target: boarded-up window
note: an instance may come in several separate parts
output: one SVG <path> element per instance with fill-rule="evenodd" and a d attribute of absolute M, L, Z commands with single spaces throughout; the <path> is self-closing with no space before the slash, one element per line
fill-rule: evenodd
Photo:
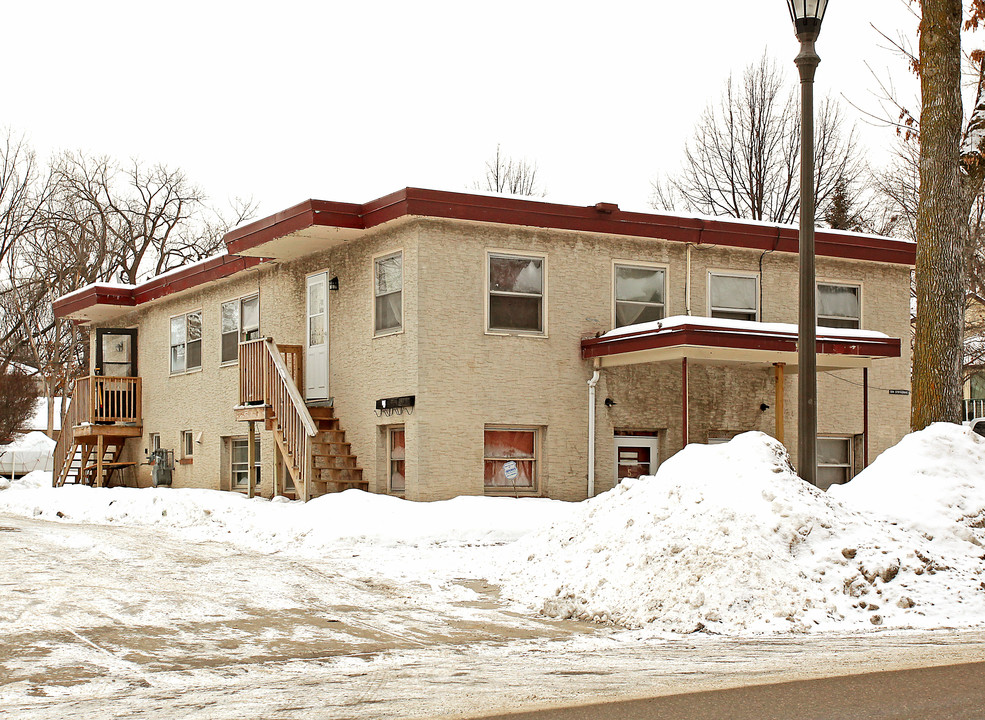
<path fill-rule="evenodd" d="M 397 427 L 389 429 L 389 454 L 390 488 L 392 492 L 401 493 L 405 491 L 405 427 Z"/>
<path fill-rule="evenodd" d="M 537 429 L 487 428 L 484 434 L 484 484 L 487 489 L 534 489 L 537 476 Z M 516 477 L 510 477 L 515 471 Z"/>
<path fill-rule="evenodd" d="M 544 258 L 498 254 L 490 254 L 488 260 L 488 285 L 489 289 L 488 330 L 535 332 L 544 332 Z"/>

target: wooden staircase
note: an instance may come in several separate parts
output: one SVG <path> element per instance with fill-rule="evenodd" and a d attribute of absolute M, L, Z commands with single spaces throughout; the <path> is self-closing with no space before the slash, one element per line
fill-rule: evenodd
<path fill-rule="evenodd" d="M 111 486 L 115 476 L 136 463 L 120 461 L 127 439 L 142 436 L 141 415 L 141 377 L 93 376 L 77 378 L 62 418 L 61 429 L 54 451 L 52 485 L 58 487 L 68 484 L 84 484 L 97 487 Z"/>
<path fill-rule="evenodd" d="M 99 487 L 111 487 L 114 474 L 128 465 L 120 462 L 126 438 L 108 437 L 102 445 L 102 463 L 99 456 L 100 448 L 98 442 L 74 442 L 66 455 L 66 459 L 52 485 L 59 487 L 68 484 L 82 484 Z"/>
<path fill-rule="evenodd" d="M 236 409 L 237 419 L 250 422 L 263 421 L 266 429 L 273 431 L 276 446 L 284 460 L 292 479 L 298 499 L 308 500 L 321 495 L 351 489 L 368 490 L 368 482 L 364 480 L 356 458 L 332 407 L 318 405 L 306 406 L 297 387 L 302 378 L 301 359 L 303 349 L 299 346 L 275 344 L 270 337 L 239 343 L 240 403 Z"/>

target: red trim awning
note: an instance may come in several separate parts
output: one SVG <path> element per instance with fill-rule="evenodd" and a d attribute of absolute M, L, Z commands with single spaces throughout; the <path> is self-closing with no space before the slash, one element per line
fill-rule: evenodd
<path fill-rule="evenodd" d="M 783 363 L 792 371 L 796 371 L 798 338 L 795 326 L 787 326 L 793 330 L 781 329 L 774 324 L 744 322 L 733 327 L 702 323 L 698 317 L 692 322 L 671 322 L 668 326 L 643 329 L 581 340 L 582 357 L 586 359 L 599 358 L 601 366 L 611 366 L 677 360 L 684 358 L 721 364 L 770 364 Z M 866 367 L 874 360 L 901 356 L 901 340 L 880 334 L 847 330 L 843 331 L 818 327 L 817 342 L 818 370 L 824 370 Z"/>

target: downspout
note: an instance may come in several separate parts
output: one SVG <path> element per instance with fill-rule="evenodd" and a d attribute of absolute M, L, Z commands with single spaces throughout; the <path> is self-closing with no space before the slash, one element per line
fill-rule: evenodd
<path fill-rule="evenodd" d="M 595 494 L 595 438 L 596 416 L 596 386 L 600 376 L 600 370 L 596 367 L 594 370 L 592 378 L 588 381 L 589 395 L 588 412 L 588 476 L 587 497 L 592 498 Z"/>

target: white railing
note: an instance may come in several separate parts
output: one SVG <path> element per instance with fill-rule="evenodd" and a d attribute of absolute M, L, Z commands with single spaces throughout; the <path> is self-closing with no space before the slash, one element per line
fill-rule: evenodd
<path fill-rule="evenodd" d="M 261 402 L 271 408 L 277 427 L 281 432 L 284 447 L 297 474 L 295 484 L 305 500 L 309 499 L 313 472 L 312 459 L 312 440 L 317 434 L 317 427 L 297 387 L 294 377 L 299 374 L 299 365 L 295 357 L 290 370 L 280 350 L 270 337 L 240 343 L 240 403 Z M 291 369 L 296 370 L 293 377 Z"/>

